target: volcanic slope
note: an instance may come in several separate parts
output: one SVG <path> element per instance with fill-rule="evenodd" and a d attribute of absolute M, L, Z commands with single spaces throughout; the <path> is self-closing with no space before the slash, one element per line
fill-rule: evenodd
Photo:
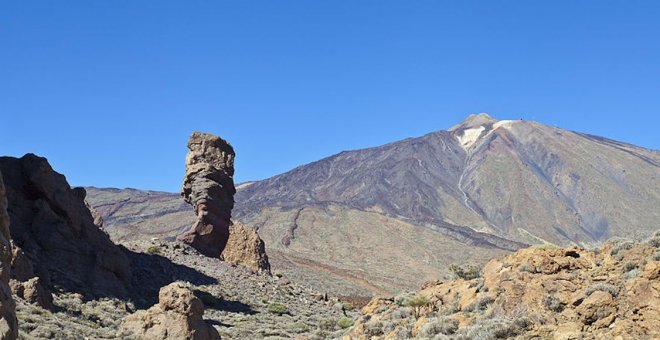
<path fill-rule="evenodd" d="M 273 268 L 328 290 L 342 289 L 348 294 L 361 294 L 396 290 L 418 286 L 423 280 L 444 276 L 448 263 L 483 263 L 488 258 L 517 249 L 526 244 L 547 243 L 562 245 L 595 245 L 615 236 L 640 238 L 648 236 L 656 229 L 660 214 L 660 152 L 642 148 L 600 137 L 569 131 L 529 121 L 497 120 L 485 114 L 477 114 L 449 129 L 372 148 L 343 152 L 265 180 L 239 185 L 233 215 L 238 221 L 256 226 L 266 245 Z M 194 218 L 176 194 L 89 188 L 88 201 L 104 215 L 108 232 L 114 237 L 142 235 L 172 237 Z"/>

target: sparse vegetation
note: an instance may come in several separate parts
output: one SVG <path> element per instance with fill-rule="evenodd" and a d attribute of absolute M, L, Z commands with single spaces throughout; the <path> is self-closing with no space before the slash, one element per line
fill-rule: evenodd
<path fill-rule="evenodd" d="M 551 243 L 543 243 L 541 244 L 537 244 L 532 246 L 532 248 L 537 249 L 547 250 L 552 249 L 558 249 L 560 248 L 556 245 Z"/>
<path fill-rule="evenodd" d="M 156 255 L 161 253 L 161 251 L 160 247 L 156 245 L 152 245 L 147 249 L 147 253 L 151 255 Z"/>
<path fill-rule="evenodd" d="M 531 323 L 527 318 L 522 317 L 513 319 L 505 318 L 501 318 L 483 319 L 471 326 L 460 330 L 456 334 L 456 339 L 484 340 L 491 339 L 500 339 L 513 338 L 527 330 Z"/>
<path fill-rule="evenodd" d="M 635 269 L 625 272 L 622 276 L 622 279 L 625 281 L 638 277 L 641 272 L 639 268 L 635 268 Z"/>
<path fill-rule="evenodd" d="M 341 328 L 341 329 L 345 329 L 351 327 L 353 324 L 353 320 L 350 318 L 343 316 L 345 317 L 341 317 L 338 321 L 337 319 L 337 326 Z"/>
<path fill-rule="evenodd" d="M 560 313 L 564 310 L 565 306 L 556 296 L 550 294 L 546 294 L 543 299 L 543 303 L 548 310 L 558 313 Z"/>
<path fill-rule="evenodd" d="M 629 272 L 633 270 L 638 268 L 638 266 L 636 263 L 632 262 L 628 262 L 624 264 L 623 269 L 624 273 Z"/>
<path fill-rule="evenodd" d="M 355 310 L 355 306 L 349 302 L 346 302 L 342 304 L 342 310 L 345 315 L 346 313 L 346 311 L 353 311 Z"/>
<path fill-rule="evenodd" d="M 459 322 L 455 319 L 450 317 L 442 317 L 438 318 L 434 318 L 428 321 L 420 330 L 420 335 L 426 337 L 431 338 L 438 334 L 449 335 L 454 334 L 458 329 Z"/>
<path fill-rule="evenodd" d="M 656 248 L 660 248 L 660 230 L 657 230 L 647 241 L 648 244 Z"/>
<path fill-rule="evenodd" d="M 464 312 L 482 312 L 487 310 L 490 305 L 494 302 L 494 298 L 490 296 L 482 296 L 482 297 L 478 299 L 474 303 L 470 305 L 465 307 Z"/>
<path fill-rule="evenodd" d="M 660 250 L 659 250 L 655 252 L 651 257 L 652 260 L 655 261 L 660 261 Z"/>
<path fill-rule="evenodd" d="M 370 336 L 378 336 L 383 334 L 383 323 L 379 321 L 374 321 L 376 322 L 370 322 L 365 325 L 365 333 Z"/>
<path fill-rule="evenodd" d="M 615 259 L 620 260 L 623 258 L 623 254 L 621 253 L 622 251 L 632 249 L 636 244 L 636 242 L 629 240 L 620 238 L 616 238 L 609 241 L 608 242 L 612 244 L 613 244 L 613 246 L 610 253 Z"/>
<path fill-rule="evenodd" d="M 335 329 L 336 321 L 335 319 L 324 319 L 319 322 L 319 329 L 327 331 L 332 331 Z"/>
<path fill-rule="evenodd" d="M 397 305 L 401 306 L 405 306 L 406 301 L 410 298 L 414 296 L 415 296 L 415 294 L 411 292 L 403 292 L 394 297 L 394 301 Z"/>
<path fill-rule="evenodd" d="M 471 280 L 477 278 L 481 276 L 481 269 L 477 266 L 468 264 L 464 266 L 460 266 L 456 264 L 449 265 L 449 269 L 453 274 L 456 278 L 467 280 Z"/>
<path fill-rule="evenodd" d="M 295 322 L 289 326 L 289 329 L 295 333 L 299 333 L 306 332 L 309 330 L 309 327 L 305 324 L 302 322 Z"/>
<path fill-rule="evenodd" d="M 455 294 L 452 301 L 451 305 L 450 305 L 446 307 L 441 311 L 443 315 L 448 315 L 456 313 L 460 311 L 460 297 L 456 294 Z"/>
<path fill-rule="evenodd" d="M 280 315 L 288 313 L 288 308 L 284 305 L 280 303 L 270 303 L 267 307 L 267 311 L 270 313 Z"/>
<path fill-rule="evenodd" d="M 586 289 L 585 294 L 587 296 L 591 295 L 593 292 L 598 291 L 602 291 L 610 293 L 613 297 L 617 296 L 619 292 L 619 289 L 615 286 L 611 284 L 600 282 L 602 283 L 596 283 L 592 285 Z"/>
<path fill-rule="evenodd" d="M 536 271 L 535 267 L 530 264 L 526 262 L 522 264 L 517 268 L 520 270 L 520 271 L 532 273 L 536 273 Z"/>
<path fill-rule="evenodd" d="M 410 316 L 410 313 L 408 308 L 397 308 L 391 315 L 392 319 L 404 319 Z"/>

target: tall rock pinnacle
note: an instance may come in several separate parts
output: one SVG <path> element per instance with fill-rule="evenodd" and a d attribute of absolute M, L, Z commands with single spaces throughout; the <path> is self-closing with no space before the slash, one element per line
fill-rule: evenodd
<path fill-rule="evenodd" d="M 229 227 L 231 223 L 231 213 L 234 203 L 233 197 L 236 191 L 233 181 L 235 153 L 231 145 L 226 141 L 214 135 L 194 131 L 188 142 L 189 151 L 186 157 L 186 171 L 181 193 L 185 201 L 192 205 L 197 215 L 197 219 L 189 231 L 179 236 L 179 240 L 189 244 L 203 254 L 212 257 L 219 257 L 224 249 L 229 238 Z"/>

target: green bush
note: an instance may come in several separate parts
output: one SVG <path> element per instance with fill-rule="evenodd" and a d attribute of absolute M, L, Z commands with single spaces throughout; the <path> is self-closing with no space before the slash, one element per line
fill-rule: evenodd
<path fill-rule="evenodd" d="M 288 313 L 288 309 L 285 305 L 278 303 L 270 303 L 267 307 L 268 312 L 275 314 L 280 315 Z"/>
<path fill-rule="evenodd" d="M 480 270 L 479 266 L 471 265 L 460 266 L 456 264 L 450 264 L 449 269 L 453 274 L 454 277 L 466 280 L 470 280 L 475 279 L 481 276 Z"/>
<path fill-rule="evenodd" d="M 351 327 L 353 324 L 353 320 L 349 318 L 344 316 L 345 317 L 341 317 L 337 322 L 337 326 L 338 326 L 343 329 L 345 329 Z"/>
<path fill-rule="evenodd" d="M 155 245 L 152 246 L 151 246 L 147 249 L 147 253 L 153 255 L 160 254 L 160 247 Z"/>
<path fill-rule="evenodd" d="M 415 296 L 409 297 L 404 303 L 405 306 L 414 307 L 422 307 L 426 306 L 430 304 L 430 301 L 425 296 L 421 295 L 417 295 Z"/>

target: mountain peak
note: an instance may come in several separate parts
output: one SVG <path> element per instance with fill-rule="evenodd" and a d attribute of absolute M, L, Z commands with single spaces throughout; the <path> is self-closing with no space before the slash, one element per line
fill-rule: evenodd
<path fill-rule="evenodd" d="M 458 124 L 450 128 L 449 131 L 454 131 L 462 129 L 466 129 L 473 128 L 497 122 L 498 120 L 486 113 L 480 113 L 476 114 L 472 114 L 468 116 L 468 117 Z"/>

